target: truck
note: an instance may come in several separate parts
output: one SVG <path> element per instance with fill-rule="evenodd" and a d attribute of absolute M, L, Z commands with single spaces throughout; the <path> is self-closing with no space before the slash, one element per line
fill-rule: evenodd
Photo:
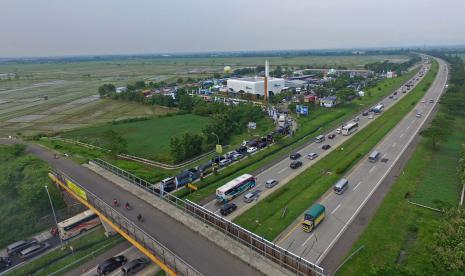
<path fill-rule="evenodd" d="M 304 217 L 302 223 L 302 227 L 303 231 L 308 232 L 310 232 L 320 224 L 325 217 L 325 208 L 323 205 L 319 204 L 315 204 L 310 207 L 310 209 L 305 212 Z"/>

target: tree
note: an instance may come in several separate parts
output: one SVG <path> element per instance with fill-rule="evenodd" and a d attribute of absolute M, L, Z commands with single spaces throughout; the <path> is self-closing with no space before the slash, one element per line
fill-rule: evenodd
<path fill-rule="evenodd" d="M 127 142 L 123 137 L 113 130 L 107 130 L 103 135 L 104 138 L 107 144 L 106 146 L 114 155 L 127 152 Z"/>
<path fill-rule="evenodd" d="M 184 154 L 181 142 L 179 138 L 175 137 L 171 137 L 170 144 L 170 149 L 171 155 L 175 162 L 178 162 L 183 160 Z"/>
<path fill-rule="evenodd" d="M 135 88 L 138 89 L 142 89 L 146 87 L 146 85 L 144 81 L 136 81 L 134 85 Z"/>
<path fill-rule="evenodd" d="M 216 72 L 215 72 L 213 76 L 215 79 L 220 79 L 221 78 L 221 74 Z"/>
<path fill-rule="evenodd" d="M 193 100 L 191 96 L 186 94 L 182 94 L 178 96 L 178 106 L 180 110 L 191 112 L 193 109 L 194 105 Z"/>
<path fill-rule="evenodd" d="M 102 97 L 103 97 L 111 95 L 113 93 L 115 93 L 116 89 L 114 85 L 112 84 L 104 84 L 98 87 L 98 92 L 101 98 Z"/>
<path fill-rule="evenodd" d="M 434 149 L 436 149 L 440 141 L 442 141 L 445 137 L 445 133 L 443 129 L 439 126 L 435 125 L 431 125 L 430 127 L 421 132 L 421 135 L 430 139 L 431 141 L 431 147 Z"/>
<path fill-rule="evenodd" d="M 177 80 L 178 85 L 179 84 L 182 84 L 183 82 L 183 80 L 180 76 Z"/>

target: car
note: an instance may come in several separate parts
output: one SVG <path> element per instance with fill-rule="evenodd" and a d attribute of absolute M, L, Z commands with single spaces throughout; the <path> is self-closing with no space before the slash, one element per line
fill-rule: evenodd
<path fill-rule="evenodd" d="M 98 265 L 97 270 L 98 275 L 106 275 L 127 263 L 128 259 L 123 255 L 120 255 L 109 258 L 102 263 Z"/>
<path fill-rule="evenodd" d="M 389 98 L 391 99 L 395 96 L 392 95 L 390 95 Z"/>
<path fill-rule="evenodd" d="M 331 148 L 331 146 L 327 144 L 325 145 L 323 145 L 322 148 L 324 150 L 329 150 L 327 149 Z"/>
<path fill-rule="evenodd" d="M 253 153 L 257 151 L 258 149 L 255 147 L 250 147 L 247 149 L 247 153 Z"/>
<path fill-rule="evenodd" d="M 317 158 L 318 156 L 318 154 L 316 153 L 310 153 L 307 155 L 308 159 L 313 160 Z"/>
<path fill-rule="evenodd" d="M 229 159 L 223 159 L 225 160 L 221 160 L 219 163 L 219 166 L 222 167 L 224 167 L 229 165 L 233 162 Z"/>
<path fill-rule="evenodd" d="M 23 250 L 27 248 L 38 244 L 37 240 L 33 239 L 29 239 L 31 240 L 21 240 L 11 244 L 7 246 L 6 251 L 9 257 L 10 256 L 20 253 Z"/>
<path fill-rule="evenodd" d="M 244 202 L 249 203 L 256 199 L 257 198 L 258 198 L 261 191 L 262 190 L 254 190 L 244 195 Z"/>
<path fill-rule="evenodd" d="M 393 95 L 397 95 L 398 93 L 396 90 L 393 94 Z"/>
<path fill-rule="evenodd" d="M 226 157 L 230 159 L 231 159 L 233 155 L 237 154 L 239 152 L 233 151 L 229 151 L 231 152 L 226 153 Z"/>
<path fill-rule="evenodd" d="M 268 144 L 269 143 L 263 141 L 258 143 L 258 148 L 265 148 Z"/>
<path fill-rule="evenodd" d="M 373 114 L 369 114 L 371 115 L 368 115 L 368 119 L 373 119 L 373 117 L 374 119 Z"/>
<path fill-rule="evenodd" d="M 421 113 L 419 112 L 417 112 L 416 115 L 416 117 L 421 117 Z"/>
<path fill-rule="evenodd" d="M 336 136 L 336 134 L 329 134 L 328 137 L 328 139 L 334 139 Z"/>
<path fill-rule="evenodd" d="M 360 120 L 360 118 L 359 117 L 355 117 L 353 121 L 355 122 L 359 122 Z"/>
<path fill-rule="evenodd" d="M 429 103 L 434 103 L 434 100 L 433 99 L 429 99 Z"/>
<path fill-rule="evenodd" d="M 302 166 L 302 162 L 300 161 L 293 161 L 292 163 L 291 161 L 290 168 L 295 169 L 300 168 L 298 167 Z"/>
<path fill-rule="evenodd" d="M 293 160 L 299 159 L 301 156 L 301 154 L 299 153 L 294 153 L 290 155 L 290 159 Z"/>
<path fill-rule="evenodd" d="M 238 147 L 235 151 L 238 153 L 243 153 L 247 152 L 247 147 L 245 146 L 242 146 Z"/>
<path fill-rule="evenodd" d="M 11 266 L 11 259 L 8 257 L 0 257 L 0 270 L 4 269 Z"/>
<path fill-rule="evenodd" d="M 223 205 L 220 210 L 221 215 L 226 216 L 231 213 L 237 209 L 237 205 L 233 203 L 227 203 Z"/>
<path fill-rule="evenodd" d="M 18 254 L 21 260 L 24 261 L 28 259 L 36 256 L 39 255 L 52 246 L 50 244 L 45 242 L 46 243 L 40 243 L 27 248 L 19 252 L 19 254 Z"/>
<path fill-rule="evenodd" d="M 121 271 L 123 275 L 134 275 L 138 272 L 145 268 L 150 262 L 147 258 L 141 257 L 142 258 L 138 258 L 131 261 L 122 266 Z"/>
<path fill-rule="evenodd" d="M 394 100 L 397 100 L 399 98 L 395 97 L 394 96 Z"/>
<path fill-rule="evenodd" d="M 426 100 L 424 99 L 422 99 L 421 103 L 426 103 Z"/>
<path fill-rule="evenodd" d="M 245 156 L 242 154 L 238 153 L 234 155 L 233 154 L 232 159 L 233 161 L 237 161 L 243 158 Z"/>
<path fill-rule="evenodd" d="M 370 112 L 366 111 L 362 113 L 362 116 L 367 116 L 370 114 L 368 113 Z"/>
<path fill-rule="evenodd" d="M 218 156 L 214 157 L 211 161 L 214 163 L 218 163 L 217 164 L 221 162 L 219 161 L 223 161 L 221 160 L 227 159 L 223 156 Z"/>
<path fill-rule="evenodd" d="M 278 184 L 279 182 L 275 179 L 270 179 L 265 182 L 265 187 L 268 188 L 272 188 Z"/>

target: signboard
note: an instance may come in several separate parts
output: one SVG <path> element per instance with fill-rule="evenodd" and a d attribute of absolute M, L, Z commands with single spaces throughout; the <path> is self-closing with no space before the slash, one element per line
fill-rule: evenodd
<path fill-rule="evenodd" d="M 308 115 L 308 106 L 306 105 L 296 105 L 296 113 L 300 115 L 306 115 L 304 116 Z"/>
<path fill-rule="evenodd" d="M 216 146 L 216 152 L 220 154 L 222 153 L 222 145 L 218 144 Z"/>
<path fill-rule="evenodd" d="M 70 181 L 71 180 L 66 179 L 66 183 L 69 188 L 75 193 L 79 196 L 87 201 L 87 199 L 86 192 L 83 190 L 77 185 Z"/>
<path fill-rule="evenodd" d="M 190 183 L 188 183 L 187 186 L 187 188 L 192 189 L 190 190 L 197 191 L 198 189 L 198 187 Z"/>
<path fill-rule="evenodd" d="M 248 124 L 248 128 L 251 129 L 256 129 L 256 123 L 254 122 L 249 122 Z"/>

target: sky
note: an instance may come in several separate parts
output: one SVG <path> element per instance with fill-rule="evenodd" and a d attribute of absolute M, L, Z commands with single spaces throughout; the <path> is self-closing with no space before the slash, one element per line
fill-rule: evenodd
<path fill-rule="evenodd" d="M 465 45 L 465 0 L 239 0 L 36 0 L 0 0 L 0 57 L 124 54 L 226 51 L 301 49 L 361 48 L 381 47 L 456 45 Z"/>

